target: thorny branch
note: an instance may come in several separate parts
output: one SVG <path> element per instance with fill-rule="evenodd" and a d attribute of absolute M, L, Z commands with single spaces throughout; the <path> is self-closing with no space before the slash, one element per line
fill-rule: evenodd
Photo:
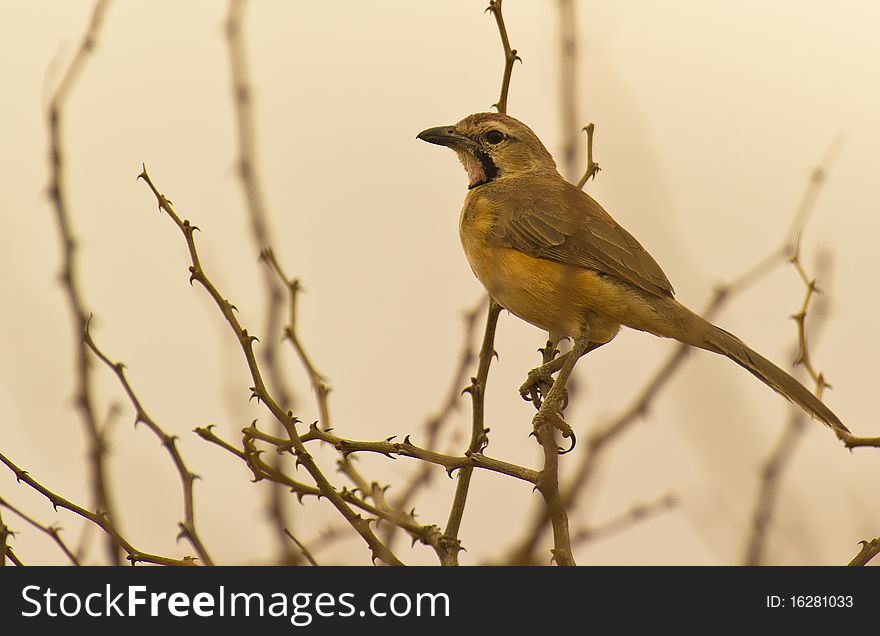
<path fill-rule="evenodd" d="M 292 534 L 289 530 L 285 529 L 286 535 L 294 542 L 301 552 L 306 561 L 313 566 L 317 566 L 319 565 L 309 549 Z"/>
<path fill-rule="evenodd" d="M 57 225 L 62 244 L 62 270 L 60 276 L 67 299 L 74 329 L 76 382 L 75 400 L 83 421 L 88 447 L 90 481 L 96 506 L 114 520 L 115 509 L 108 479 L 106 462 L 107 446 L 104 432 L 99 425 L 87 349 L 83 341 L 89 314 L 78 280 L 77 246 L 73 231 L 65 187 L 65 161 L 62 147 L 63 113 L 67 100 L 90 54 L 94 49 L 110 1 L 98 0 L 94 5 L 89 24 L 70 63 L 50 100 L 47 114 L 50 162 L 50 178 L 48 192 L 54 208 Z M 106 545 L 107 556 L 112 564 L 120 565 L 120 554 L 115 544 L 109 541 Z"/>
<path fill-rule="evenodd" d="M 318 405 L 320 421 L 325 430 L 329 430 L 333 427 L 330 415 L 329 404 L 329 397 L 330 389 L 324 376 L 318 372 L 311 358 L 307 353 L 296 328 L 297 322 L 297 302 L 301 286 L 297 279 L 288 277 L 280 265 L 272 250 L 264 250 L 261 254 L 261 258 L 287 289 L 289 301 L 289 314 L 288 321 L 283 330 L 284 337 L 292 346 L 308 376 Z M 344 454 L 338 461 L 338 468 L 355 486 L 362 487 L 367 481 L 348 458 Z M 365 495 L 378 491 L 372 488 L 364 488 Z M 374 498 L 374 502 L 381 506 L 383 502 L 380 502 Z"/>
<path fill-rule="evenodd" d="M 572 533 L 571 539 L 572 545 L 579 545 L 590 542 L 600 540 L 609 536 L 615 536 L 635 525 L 649 518 L 659 515 L 672 509 L 679 503 L 678 497 L 673 494 L 668 494 L 654 501 L 644 504 L 637 504 L 622 514 L 598 525 L 585 527 Z"/>
<path fill-rule="evenodd" d="M 160 441 L 162 446 L 168 453 L 179 475 L 183 491 L 184 519 L 179 525 L 181 535 L 189 541 L 202 561 L 206 565 L 215 565 L 210 556 L 196 528 L 194 494 L 194 483 L 198 476 L 188 469 L 177 447 L 177 437 L 167 434 L 151 416 L 147 413 L 126 377 L 124 364 L 112 361 L 95 343 L 92 337 L 89 323 L 87 323 L 84 341 L 89 348 L 115 375 L 135 410 L 135 426 L 142 422 Z"/>
<path fill-rule="evenodd" d="M 595 177 L 597 173 L 601 170 L 600 165 L 593 160 L 593 141 L 595 126 L 591 123 L 582 129 L 587 135 L 587 165 L 584 173 L 577 184 L 577 188 L 583 188 L 590 179 Z"/>
<path fill-rule="evenodd" d="M 158 191 L 148 175 L 145 166 L 139 177 L 145 181 L 155 197 L 159 207 L 175 224 L 184 236 L 191 262 L 189 270 L 191 283 L 197 281 L 211 297 L 223 315 L 238 341 L 253 381 L 252 395 L 265 405 L 278 422 L 282 424 L 293 445 L 292 452 L 314 480 L 321 494 L 327 498 L 353 528 L 358 532 L 370 549 L 374 560 L 379 559 L 388 565 L 404 565 L 376 536 L 370 525 L 370 521 L 354 511 L 327 479 L 303 444 L 296 429 L 296 420 L 289 411 L 285 411 L 267 389 L 254 353 L 253 343 L 257 339 L 243 328 L 235 314 L 234 306 L 222 296 L 203 270 L 195 244 L 194 233 L 197 228 L 177 215 L 168 199 Z"/>
<path fill-rule="evenodd" d="M 110 538 L 115 546 L 125 551 L 127 558 L 133 565 L 139 562 L 147 562 L 162 565 L 195 565 L 194 560 L 188 557 L 181 559 L 176 559 L 148 553 L 138 550 L 122 536 L 105 513 L 100 511 L 93 512 L 73 503 L 50 490 L 35 479 L 26 471 L 20 468 L 0 452 L 0 461 L 8 467 L 15 475 L 17 481 L 22 482 L 49 500 L 54 509 L 63 508 L 89 521 L 102 529 Z"/>
<path fill-rule="evenodd" d="M 500 94 L 498 102 L 493 105 L 499 113 L 506 114 L 508 95 L 512 73 L 514 63 L 518 60 L 522 62 L 521 58 L 517 55 L 517 50 L 511 48 L 507 32 L 502 13 L 502 0 L 490 0 L 489 5 L 485 11 L 492 13 L 495 19 L 501 39 L 505 61 Z"/>
<path fill-rule="evenodd" d="M 320 440 L 329 444 L 345 456 L 357 453 L 371 453 L 380 454 L 393 459 L 399 456 L 413 458 L 427 463 L 442 466 L 449 475 L 458 470 L 478 468 L 488 470 L 534 484 L 538 481 L 538 472 L 518 465 L 489 457 L 479 452 L 472 452 L 460 457 L 452 456 L 414 445 L 407 436 L 402 442 L 393 442 L 394 436 L 382 441 L 360 441 L 344 439 L 313 424 L 306 433 L 301 436 L 303 443 L 315 440 Z M 280 453 L 290 450 L 291 443 L 258 430 L 253 426 L 242 430 L 253 437 L 276 447 Z"/>
<path fill-rule="evenodd" d="M 578 100 L 579 90 L 577 20 L 575 8 L 575 0 L 557 0 L 560 53 L 559 54 L 560 68 L 559 87 L 560 121 L 562 133 L 562 171 L 567 179 L 571 179 L 582 162 L 582 155 L 575 131 L 579 115 Z M 594 123 L 590 124 L 581 130 L 587 133 L 586 148 L 586 169 L 577 183 L 577 187 L 582 189 L 590 178 L 594 178 L 601 168 L 593 159 L 593 149 Z"/>
<path fill-rule="evenodd" d="M 436 450 L 438 440 L 443 428 L 457 407 L 462 394 L 461 389 L 466 377 L 476 358 L 473 342 L 479 315 L 488 306 L 488 295 L 483 295 L 475 306 L 464 314 L 464 330 L 461 349 L 456 367 L 446 395 L 441 405 L 427 420 L 423 428 L 427 436 L 425 448 L 430 451 Z M 420 489 L 428 485 L 434 472 L 426 461 L 402 489 L 402 493 L 392 502 L 392 507 L 397 510 L 405 510 L 413 500 Z M 384 538 L 390 548 L 397 527 L 390 525 Z"/>
<path fill-rule="evenodd" d="M 13 534 L 9 527 L 5 525 L 2 518 L 2 514 L 0 514 L 0 567 L 5 566 L 6 564 L 6 560 L 9 548 L 8 544 L 8 540 Z"/>
<path fill-rule="evenodd" d="M 261 451 L 256 448 L 253 440 L 272 438 L 252 427 L 243 429 L 242 450 L 218 437 L 213 431 L 212 427 L 202 427 L 195 429 L 196 433 L 205 440 L 220 447 L 242 460 L 252 472 L 255 481 L 267 480 L 285 486 L 301 500 L 304 496 L 325 497 L 321 488 L 297 481 L 263 460 Z M 410 534 L 412 538 L 432 547 L 436 550 L 440 539 L 439 530 L 434 526 L 426 526 L 418 524 L 413 520 L 412 515 L 406 515 L 370 504 L 364 498 L 357 495 L 356 491 L 345 488 L 337 492 L 343 501 L 383 520 L 399 526 Z M 280 445 L 288 446 L 289 442 L 278 439 Z"/>
<path fill-rule="evenodd" d="M 861 550 L 852 560 L 848 565 L 851 566 L 862 566 L 866 565 L 875 557 L 880 553 L 880 537 L 867 541 L 861 541 Z"/>
<path fill-rule="evenodd" d="M 5 507 L 27 523 L 52 539 L 72 565 L 78 566 L 81 565 L 80 561 L 73 551 L 69 548 L 64 540 L 60 537 L 60 528 L 54 524 L 47 526 L 37 521 L 17 508 L 1 497 L 0 498 L 0 506 Z M 4 542 L 2 521 L 0 523 L 0 543 Z M 2 559 L 2 554 L 0 554 L 0 559 Z"/>
<path fill-rule="evenodd" d="M 744 565 L 762 565 L 769 531 L 784 473 L 794 455 L 808 423 L 808 419 L 801 409 L 792 406 L 790 418 L 774 449 L 762 469 L 759 489 L 751 520 L 751 529 L 747 539 Z M 803 365 L 813 382 L 815 395 L 821 400 L 824 389 L 829 386 L 821 373 L 814 367 L 810 357 L 807 337 L 806 320 L 811 303 L 818 292 L 816 280 L 808 276 L 801 260 L 800 241 L 799 236 L 794 251 L 789 260 L 797 272 L 805 287 L 804 297 L 798 312 L 792 316 L 797 326 L 797 352 L 794 365 Z M 814 329 L 820 327 L 827 314 L 827 303 L 815 307 L 810 313 Z M 827 278 L 826 274 L 820 271 L 818 275 Z"/>
<path fill-rule="evenodd" d="M 491 361 L 496 354 L 494 347 L 495 330 L 502 307 L 490 297 L 484 335 L 478 358 L 479 362 L 477 375 L 471 379 L 471 384 L 465 391 L 470 394 L 472 401 L 472 432 L 466 455 L 471 456 L 484 450 L 488 443 L 488 431 L 484 424 L 485 394 Z M 458 565 L 458 554 L 461 549 L 461 543 L 458 536 L 468 494 L 473 468 L 468 465 L 460 470 L 452 505 L 444 533 L 444 551 L 441 555 L 441 565 Z"/>
<path fill-rule="evenodd" d="M 272 234 L 257 168 L 256 135 L 252 105 L 252 91 L 247 62 L 247 49 L 244 38 L 246 0 L 230 0 L 226 23 L 226 31 L 236 125 L 238 156 L 236 164 L 245 199 L 252 237 L 258 253 L 272 249 Z M 281 289 L 271 272 L 264 269 L 262 273 L 266 307 L 264 329 L 268 337 L 261 350 L 260 359 L 270 385 L 283 409 L 293 409 L 293 400 L 281 369 L 278 341 L 274 335 L 280 333 L 283 308 L 283 297 Z M 299 561 L 287 538 L 287 497 L 280 487 L 274 484 L 269 493 L 269 513 L 281 553 L 281 562 L 293 564 Z M 285 457 L 278 455 L 272 461 L 282 464 Z"/>
<path fill-rule="evenodd" d="M 576 171 L 582 164 L 581 152 L 576 133 L 579 120 L 578 107 L 579 90 L 577 24 L 575 6 L 575 0 L 557 0 L 558 7 L 559 77 L 558 81 L 562 146 L 561 155 L 562 172 L 566 179 L 571 180 Z"/>

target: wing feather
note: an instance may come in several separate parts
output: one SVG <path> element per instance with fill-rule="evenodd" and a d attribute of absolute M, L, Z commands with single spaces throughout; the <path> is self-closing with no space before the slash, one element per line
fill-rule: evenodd
<path fill-rule="evenodd" d="M 532 256 L 586 268 L 617 278 L 654 295 L 672 296 L 674 291 L 665 274 L 657 263 L 635 238 L 613 220 L 598 203 L 581 190 L 560 179 L 557 186 L 544 179 L 533 183 L 521 179 L 519 194 L 513 204 L 500 209 L 492 236 L 496 244 L 516 249 Z"/>

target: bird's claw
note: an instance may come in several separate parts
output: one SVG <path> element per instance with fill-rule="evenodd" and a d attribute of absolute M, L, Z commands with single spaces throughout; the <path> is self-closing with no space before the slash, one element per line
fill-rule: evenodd
<path fill-rule="evenodd" d="M 536 409 L 541 407 L 542 401 L 549 393 L 553 385 L 554 381 L 551 373 L 538 367 L 529 371 L 527 379 L 521 386 L 519 390 L 521 397 L 526 401 L 530 401 L 534 404 Z M 567 403 L 567 396 L 563 401 Z"/>
<path fill-rule="evenodd" d="M 561 455 L 569 453 L 575 448 L 577 441 L 576 436 L 573 430 L 558 413 L 541 410 L 534 417 L 533 422 L 534 434 L 539 441 L 541 437 L 537 434 L 537 430 L 544 425 L 548 425 L 560 431 L 563 438 L 570 439 L 571 443 L 567 449 L 559 449 L 558 452 Z"/>
<path fill-rule="evenodd" d="M 519 390 L 523 399 L 528 401 L 531 400 L 531 396 L 536 390 L 546 394 L 543 390 L 546 386 L 548 392 L 553 383 L 552 374 L 538 367 L 529 371 L 527 379 L 521 386 Z"/>

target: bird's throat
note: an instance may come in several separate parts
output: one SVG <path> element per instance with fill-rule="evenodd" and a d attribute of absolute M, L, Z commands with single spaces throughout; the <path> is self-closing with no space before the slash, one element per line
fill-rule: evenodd
<path fill-rule="evenodd" d="M 483 185 L 495 179 L 498 175 L 498 169 L 490 156 L 481 150 L 468 148 L 458 152 L 460 160 L 468 174 L 469 182 L 468 188 L 472 189 L 478 186 Z"/>

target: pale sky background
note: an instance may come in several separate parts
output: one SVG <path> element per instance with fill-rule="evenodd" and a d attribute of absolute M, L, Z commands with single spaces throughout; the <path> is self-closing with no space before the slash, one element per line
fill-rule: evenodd
<path fill-rule="evenodd" d="M 821 249 L 831 253 L 830 319 L 811 352 L 834 388 L 825 400 L 857 435 L 880 435 L 873 399 L 880 345 L 876 329 L 878 205 L 880 4 L 865 1 L 823 2 L 605 1 L 578 2 L 580 118 L 597 126 L 594 152 L 603 169 L 588 191 L 659 260 L 684 304 L 700 309 L 716 284 L 737 275 L 781 242 L 812 168 L 838 134 L 844 137 L 803 242 L 805 263 L 811 270 Z M 279 259 L 308 289 L 299 302 L 299 332 L 333 387 L 331 406 L 339 435 L 368 440 L 408 434 L 419 444 L 423 422 L 444 396 L 460 347 L 463 314 L 482 294 L 459 247 L 457 220 L 467 178 L 451 152 L 415 140 L 418 131 L 488 109 L 497 98 L 503 60 L 497 30 L 482 1 L 292 2 L 256 0 L 248 5 L 247 34 L 258 131 L 259 166 Z M 218 563 L 268 563 L 276 545 L 264 522 L 264 487 L 252 484 L 243 464 L 188 431 L 211 423 L 233 443 L 254 416 L 268 427 L 270 415 L 247 401 L 250 381 L 234 339 L 204 290 L 188 286 L 184 241 L 137 176 L 144 161 L 157 185 L 202 231 L 197 237 L 204 265 L 252 333 L 262 334 L 262 279 L 234 166 L 235 134 L 224 23 L 225 1 L 116 1 L 108 11 L 103 31 L 66 111 L 67 188 L 79 250 L 82 291 L 95 317 L 94 338 L 113 357 L 124 361 L 145 408 L 168 430 L 180 435 L 182 453 L 202 479 L 197 485 L 198 523 Z M 0 109 L 0 293 L 7 308 L 0 315 L 0 449 L 50 488 L 88 505 L 81 426 L 72 408 L 72 332 L 57 277 L 60 265 L 57 232 L 47 197 L 46 99 L 83 33 L 92 5 L 86 1 L 0 1 Z M 677 508 L 614 536 L 576 549 L 581 564 L 736 564 L 741 560 L 761 467 L 789 417 L 786 402 L 725 358 L 698 351 L 642 421 L 609 452 L 588 499 L 572 516 L 572 529 L 598 523 L 672 492 L 681 499 Z M 813 421 L 786 474 L 767 553 L 770 564 L 841 564 L 853 558 L 858 541 L 880 535 L 880 455 L 871 448 L 849 453 L 822 424 Z M 97 367 L 102 415 L 115 400 L 126 407 L 113 431 L 111 464 L 123 531 L 142 550 L 180 556 L 193 551 L 175 540 L 181 505 L 176 472 L 151 433 L 131 428 L 131 412 L 109 371 Z M 505 14 L 512 44 L 525 61 L 515 67 L 508 112 L 529 124 L 554 154 L 560 149 L 557 4 L 506 0 Z M 580 389 L 566 417 L 583 439 L 625 407 L 674 345 L 645 334 L 625 332 L 576 368 Z M 530 437 L 532 408 L 516 392 L 545 338 L 538 330 L 505 313 L 501 319 L 488 397 L 489 455 L 538 468 L 539 448 Z M 461 531 L 464 564 L 499 558 L 517 540 L 541 499 L 526 484 L 477 471 Z M 730 306 L 716 322 L 783 366 L 789 364 L 803 288 L 792 267 L 781 267 Z M 57 519 L 75 544 L 81 523 L 60 512 L 0 470 L 0 494 L 47 523 Z M 441 470 L 416 504 L 420 522 L 445 524 L 455 485 Z M 63 562 L 48 542 L 3 510 L 4 521 L 20 532 L 13 545 L 26 564 Z M 305 542 L 341 520 L 325 501 L 293 507 L 292 527 Z M 401 485 L 418 464 L 365 456 L 359 464 L 370 479 Z M 355 535 L 316 555 L 324 563 L 367 563 L 366 549 Z M 296 387 L 297 413 L 307 422 L 318 417 L 304 376 L 285 346 L 286 367 Z M 431 549 L 398 542 L 399 555 L 406 563 L 436 563 Z M 465 397 L 452 426 L 461 453 L 469 433 L 469 402 Z M 336 483 L 331 454 L 319 454 Z"/>

